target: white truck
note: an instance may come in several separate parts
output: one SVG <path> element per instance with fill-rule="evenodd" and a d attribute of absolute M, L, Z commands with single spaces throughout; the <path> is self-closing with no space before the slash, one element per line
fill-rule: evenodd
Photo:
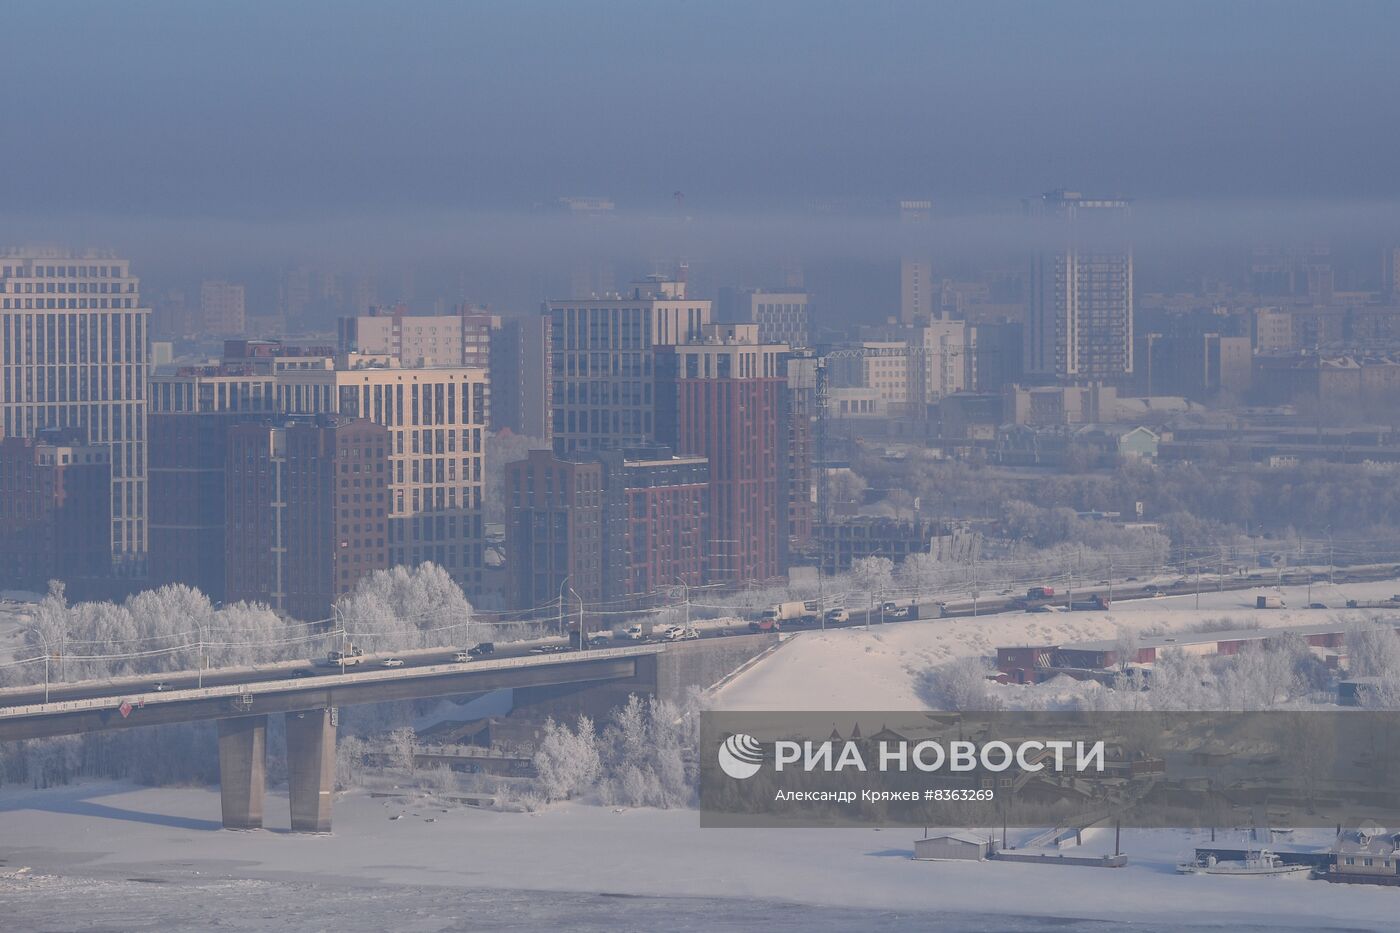
<path fill-rule="evenodd" d="M 331 650 L 323 664 L 330 667 L 344 667 L 357 666 L 363 662 L 363 650 L 357 646 L 351 644 L 345 651 L 337 650 Z"/>
<path fill-rule="evenodd" d="M 750 630 L 760 632 L 778 630 L 785 626 L 816 624 L 818 620 L 819 607 L 814 599 L 806 601 L 791 601 L 780 603 L 764 611 L 760 617 L 749 625 Z"/>

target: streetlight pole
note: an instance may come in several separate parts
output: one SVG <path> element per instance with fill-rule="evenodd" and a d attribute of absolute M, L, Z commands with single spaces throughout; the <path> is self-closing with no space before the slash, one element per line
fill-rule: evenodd
<path fill-rule="evenodd" d="M 570 580 L 572 575 L 568 574 L 561 582 L 558 594 L 558 618 L 559 632 L 560 636 L 565 636 L 564 615 L 564 590 Z"/>
<path fill-rule="evenodd" d="M 581 596 L 570 586 L 569 591 L 579 602 L 579 617 L 578 621 L 579 641 L 579 650 L 582 651 L 587 648 L 587 639 L 584 624 L 584 602 Z M 562 595 L 561 597 L 561 612 L 562 610 Z"/>
<path fill-rule="evenodd" d="M 1334 584 L 1334 544 L 1332 532 L 1330 525 L 1326 528 L 1329 541 L 1329 585 Z"/>
<path fill-rule="evenodd" d="M 40 629 L 36 627 L 30 627 L 25 630 L 34 633 L 40 640 L 43 648 L 44 656 L 44 702 L 48 704 L 50 695 L 50 661 L 51 655 L 46 637 Z"/>
<path fill-rule="evenodd" d="M 688 632 L 690 628 L 691 617 L 690 614 L 689 585 L 681 576 L 677 576 L 676 579 L 683 589 L 684 611 L 685 627 Z"/>
<path fill-rule="evenodd" d="M 342 612 L 338 604 L 332 604 L 333 614 L 333 618 L 339 629 L 341 643 L 340 656 L 339 660 L 340 662 L 341 674 L 345 675 L 347 643 L 347 636 L 346 623 Z"/>

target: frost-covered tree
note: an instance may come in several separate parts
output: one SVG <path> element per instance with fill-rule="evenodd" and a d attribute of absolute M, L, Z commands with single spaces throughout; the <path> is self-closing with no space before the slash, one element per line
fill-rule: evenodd
<path fill-rule="evenodd" d="M 599 788 L 604 803 L 667 808 L 688 805 L 694 800 L 696 775 L 695 768 L 699 705 L 697 697 L 689 697 L 681 708 L 663 701 L 645 700 L 633 695 L 624 706 L 617 709 L 601 740 L 603 775 Z"/>
<path fill-rule="evenodd" d="M 363 764 L 365 752 L 365 743 L 359 737 L 351 735 L 341 735 L 338 740 L 336 748 L 336 783 L 339 788 L 348 788 L 355 784 Z"/>
<path fill-rule="evenodd" d="M 1349 625 L 1345 635 L 1345 642 L 1348 658 L 1348 673 L 1354 677 L 1384 677 L 1391 674 L 1400 676 L 1400 637 L 1396 634 L 1393 623 L 1381 623 L 1371 620 L 1361 620 Z"/>
<path fill-rule="evenodd" d="M 1002 704 L 990 691 L 988 678 L 993 669 L 980 657 L 969 657 L 948 662 L 926 671 L 919 678 L 917 689 L 921 697 L 934 709 L 954 711 L 982 711 L 998 709 Z"/>
<path fill-rule="evenodd" d="M 367 650 L 376 651 L 463 644 L 475 635 L 471 631 L 472 607 L 445 569 L 433 563 L 424 563 L 411 568 L 402 566 L 374 572 L 361 579 L 355 590 L 337 604 L 338 615 L 353 639 Z"/>
<path fill-rule="evenodd" d="M 852 563 L 852 577 L 857 589 L 865 595 L 869 603 L 873 603 L 878 596 L 892 588 L 894 563 L 890 559 L 877 556 L 871 556 L 858 559 Z"/>
<path fill-rule="evenodd" d="M 1140 639 L 1136 630 L 1128 626 L 1118 625 L 1116 632 L 1114 652 L 1119 671 L 1126 671 L 1130 665 L 1136 662 L 1140 646 Z"/>
<path fill-rule="evenodd" d="M 543 735 L 533 759 L 542 790 L 549 799 L 566 799 L 585 792 L 597 782 L 601 771 L 601 763 L 597 736 L 592 722 L 587 716 L 580 716 L 575 732 L 551 719 L 546 721 Z"/>
<path fill-rule="evenodd" d="M 395 730 L 389 734 L 388 746 L 391 766 L 406 771 L 412 772 L 415 768 L 416 735 L 412 727 L 404 727 Z"/>

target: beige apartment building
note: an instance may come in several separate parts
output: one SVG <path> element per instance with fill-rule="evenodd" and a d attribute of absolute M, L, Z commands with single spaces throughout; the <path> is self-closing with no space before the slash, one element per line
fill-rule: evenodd
<path fill-rule="evenodd" d="M 971 383 L 970 373 L 975 369 L 968 338 L 968 326 L 965 321 L 930 319 L 915 328 L 911 342 L 911 401 L 927 404 L 936 402 L 948 395 L 967 389 Z"/>
<path fill-rule="evenodd" d="M 881 400 L 891 407 L 901 407 L 910 403 L 910 357 L 908 344 L 903 341 L 867 341 L 862 344 L 862 382 L 865 387 L 878 392 Z"/>
<path fill-rule="evenodd" d="M 464 310 L 460 313 L 443 315 L 411 315 L 403 306 L 393 309 L 375 309 L 373 313 L 341 318 L 339 324 L 340 351 L 392 357 L 404 366 L 415 367 L 452 366 L 488 367 L 492 332 L 501 327 L 500 315 Z"/>
<path fill-rule="evenodd" d="M 100 251 L 77 253 L 56 249 L 24 248 L 0 252 L 0 436 L 34 437 L 44 427 L 80 428 L 90 444 L 109 448 L 111 461 L 111 535 L 113 571 L 120 577 L 144 576 L 147 551 L 146 383 L 149 309 L 140 300 L 139 279 L 130 273 L 129 261 Z"/>
<path fill-rule="evenodd" d="M 763 343 L 783 344 L 793 348 L 803 348 L 811 346 L 810 320 L 807 293 L 795 291 L 777 292 L 757 290 L 748 294 L 749 320 L 758 325 L 759 338 Z"/>

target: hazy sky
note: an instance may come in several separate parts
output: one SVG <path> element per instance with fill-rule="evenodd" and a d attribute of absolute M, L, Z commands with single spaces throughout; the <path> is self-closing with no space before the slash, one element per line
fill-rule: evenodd
<path fill-rule="evenodd" d="M 420 261 L 469 257 L 486 270 L 564 265 L 584 254 L 704 261 L 726 250 L 743 258 L 891 253 L 893 200 L 914 195 L 935 198 L 942 225 L 927 230 L 931 250 L 1001 245 L 1024 232 L 1011 218 L 1021 197 L 1059 186 L 1134 196 L 1161 243 L 1251 242 L 1263 233 L 1400 235 L 1400 54 L 1400 3 L 1158 2 L 718 2 L 410 2 L 263 2 L 7 0 L 0 85 L 6 88 L 4 170 L 0 172 L 0 241 L 113 246 L 134 257 L 147 275 L 224 275 L 294 259 Z M 538 208 L 568 194 L 613 197 L 623 218 L 604 235 L 571 228 Z M 517 274 L 504 300 L 536 301 L 539 288 Z"/>
<path fill-rule="evenodd" d="M 1064 183 L 1149 197 L 1393 197 L 1399 193 L 1400 107 L 1400 6 L 1394 3 L 1170 2 L 1139 3 L 731 2 L 229 2 L 82 2 L 9 0 L 0 75 L 7 92 L 3 204 L 17 214 L 69 211 L 187 217 L 280 217 L 458 207 L 522 208 L 560 195 L 598 193 L 636 207 L 663 205 L 680 189 L 692 208 L 788 205 L 814 198 L 887 198 L 925 192 L 940 198 L 1014 197 Z"/>

